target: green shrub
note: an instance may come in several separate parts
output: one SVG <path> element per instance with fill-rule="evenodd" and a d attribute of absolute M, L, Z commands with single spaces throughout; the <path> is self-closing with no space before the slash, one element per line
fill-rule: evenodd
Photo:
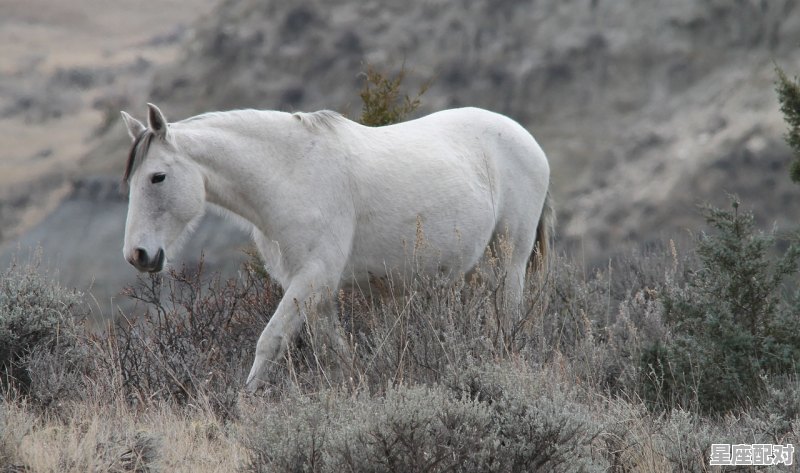
<path fill-rule="evenodd" d="M 390 77 L 386 74 L 377 70 L 372 65 L 368 65 L 364 74 L 364 84 L 359 94 L 362 101 L 362 111 L 359 122 L 368 126 L 384 126 L 404 121 L 408 115 L 417 109 L 421 103 L 420 99 L 430 86 L 430 82 L 424 83 L 413 98 L 404 93 L 401 99 L 401 85 L 407 73 L 404 64 L 396 76 Z"/>
<path fill-rule="evenodd" d="M 800 333 L 790 328 L 800 326 L 800 305 L 784 297 L 787 280 L 797 273 L 800 256 L 800 246 L 792 243 L 780 259 L 773 261 L 769 254 L 775 245 L 775 235 L 756 233 L 752 213 L 739 213 L 738 202 L 734 201 L 732 211 L 706 208 L 706 219 L 715 232 L 703 236 L 698 243 L 699 266 L 689 275 L 686 285 L 667 285 L 661 297 L 665 320 L 672 334 L 648 346 L 641 357 L 643 397 L 655 405 L 665 409 L 676 406 L 708 413 L 724 412 L 758 403 L 766 391 L 766 376 L 796 375 L 800 366 Z"/>
<path fill-rule="evenodd" d="M 786 141 L 792 149 L 795 155 L 790 166 L 790 177 L 796 183 L 800 183 L 800 83 L 797 78 L 791 81 L 781 68 L 776 66 L 776 73 L 778 77 L 776 84 L 776 89 L 783 114 L 789 128 L 785 137 Z"/>
<path fill-rule="evenodd" d="M 86 354 L 81 340 L 83 332 L 82 322 L 86 319 L 87 311 L 80 293 L 63 288 L 56 282 L 42 273 L 38 261 L 39 256 L 34 256 L 31 263 L 23 266 L 14 261 L 0 277 L 0 380 L 3 390 L 25 395 L 35 404 L 45 407 L 56 401 L 79 396 L 82 391 L 80 387 L 81 374 L 86 368 Z"/>

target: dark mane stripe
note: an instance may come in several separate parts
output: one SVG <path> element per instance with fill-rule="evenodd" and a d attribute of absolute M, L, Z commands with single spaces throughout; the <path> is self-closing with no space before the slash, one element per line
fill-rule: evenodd
<path fill-rule="evenodd" d="M 151 142 L 155 134 L 152 130 L 146 129 L 135 139 L 130 149 L 127 160 L 124 174 L 121 182 L 126 186 L 133 171 L 133 169 L 138 156 L 140 160 L 148 151 Z"/>

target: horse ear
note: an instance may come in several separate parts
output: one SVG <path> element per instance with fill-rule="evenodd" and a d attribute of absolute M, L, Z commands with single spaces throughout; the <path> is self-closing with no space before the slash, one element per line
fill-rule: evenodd
<path fill-rule="evenodd" d="M 166 136 L 168 122 L 158 107 L 151 103 L 148 103 L 148 123 L 149 127 L 155 134 L 161 138 L 165 138 Z"/>
<path fill-rule="evenodd" d="M 131 139 L 135 141 L 138 136 L 146 129 L 144 125 L 139 121 L 124 111 L 121 111 L 121 115 L 127 127 L 128 133 L 130 135 Z"/>

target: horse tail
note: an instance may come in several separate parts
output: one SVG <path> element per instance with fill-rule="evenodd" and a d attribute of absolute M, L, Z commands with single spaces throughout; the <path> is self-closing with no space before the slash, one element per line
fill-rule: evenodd
<path fill-rule="evenodd" d="M 536 238 L 533 250 L 530 257 L 534 271 L 546 270 L 548 266 L 548 259 L 550 251 L 551 241 L 553 237 L 556 217 L 552 202 L 552 198 L 548 189 L 545 199 L 543 207 L 536 231 Z"/>

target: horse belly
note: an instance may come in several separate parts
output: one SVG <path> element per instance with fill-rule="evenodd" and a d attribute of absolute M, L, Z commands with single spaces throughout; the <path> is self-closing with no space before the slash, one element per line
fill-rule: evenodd
<path fill-rule="evenodd" d="M 396 189 L 395 193 L 384 190 L 381 209 L 373 205 L 358 214 L 349 273 L 362 283 L 375 278 L 384 278 L 397 274 L 406 275 L 411 272 L 457 275 L 466 272 L 477 264 L 492 236 L 495 225 L 495 214 L 490 193 L 479 188 L 461 183 L 426 183 L 425 192 L 411 192 L 407 189 Z"/>

